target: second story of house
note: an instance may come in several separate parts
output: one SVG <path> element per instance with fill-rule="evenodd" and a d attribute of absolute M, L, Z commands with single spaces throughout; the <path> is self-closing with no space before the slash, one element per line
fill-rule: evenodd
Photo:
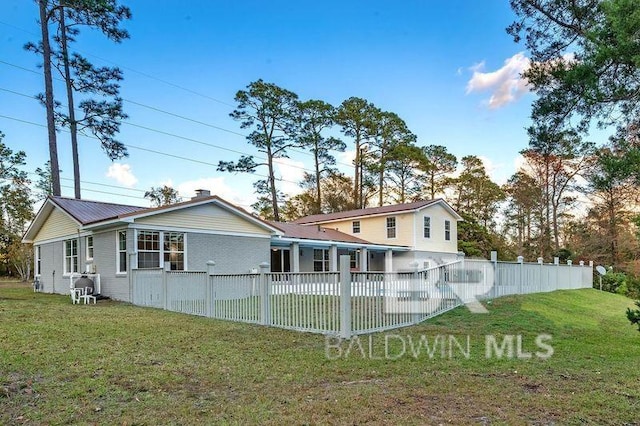
<path fill-rule="evenodd" d="M 457 222 L 463 220 L 446 201 L 439 199 L 361 209 L 335 213 L 306 216 L 294 222 L 304 225 L 319 225 L 329 228 L 378 244 L 383 244 L 407 246 L 416 251 L 424 251 L 454 253 L 458 252 L 457 241 Z"/>

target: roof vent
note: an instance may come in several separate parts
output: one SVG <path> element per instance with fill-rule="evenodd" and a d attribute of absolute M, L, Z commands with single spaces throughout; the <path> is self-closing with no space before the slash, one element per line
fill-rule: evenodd
<path fill-rule="evenodd" d="M 202 189 L 197 189 L 196 191 L 195 189 L 196 196 L 191 198 L 193 199 L 191 200 L 202 198 L 210 197 L 211 195 L 211 194 L 210 190 Z"/>

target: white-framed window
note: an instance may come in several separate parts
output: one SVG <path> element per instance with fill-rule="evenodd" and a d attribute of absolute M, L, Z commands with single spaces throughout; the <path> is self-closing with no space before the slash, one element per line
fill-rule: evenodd
<path fill-rule="evenodd" d="M 451 239 L 451 224 L 450 220 L 445 220 L 444 225 L 445 230 L 445 234 L 444 236 L 446 241 L 450 241 Z"/>
<path fill-rule="evenodd" d="M 137 234 L 138 268 L 141 269 L 152 268 L 156 268 L 160 267 L 160 231 L 138 231 Z"/>
<path fill-rule="evenodd" d="M 164 262 L 170 264 L 170 270 L 177 270 L 181 271 L 185 270 L 184 247 L 184 234 L 176 232 L 164 232 L 164 243 L 163 247 L 164 255 Z"/>
<path fill-rule="evenodd" d="M 359 220 L 352 222 L 352 233 L 360 233 L 361 229 L 361 225 Z"/>
<path fill-rule="evenodd" d="M 396 218 L 394 217 L 387 217 L 386 220 L 387 238 L 396 238 Z"/>
<path fill-rule="evenodd" d="M 424 238 L 430 238 L 431 232 L 431 222 L 430 217 L 426 216 L 424 217 L 423 218 L 423 234 Z"/>
<path fill-rule="evenodd" d="M 116 260 L 116 273 L 122 274 L 127 272 L 127 230 L 118 230 L 117 233 L 116 249 L 117 253 Z"/>
<path fill-rule="evenodd" d="M 351 251 L 349 251 L 350 261 L 350 268 L 353 269 L 358 269 L 359 265 L 359 251 L 355 250 Z"/>
<path fill-rule="evenodd" d="M 314 249 L 313 252 L 314 268 L 314 272 L 324 272 L 329 271 L 329 249 Z"/>
<path fill-rule="evenodd" d="M 36 276 L 40 276 L 41 274 L 41 246 L 36 246 L 35 249 L 35 268 L 34 275 Z"/>
<path fill-rule="evenodd" d="M 63 241 L 64 247 L 64 252 L 63 273 L 65 274 L 78 273 L 78 239 L 71 239 Z"/>
<path fill-rule="evenodd" d="M 87 236 L 85 240 L 86 250 L 86 260 L 93 260 L 94 256 L 94 247 L 93 236 Z"/>

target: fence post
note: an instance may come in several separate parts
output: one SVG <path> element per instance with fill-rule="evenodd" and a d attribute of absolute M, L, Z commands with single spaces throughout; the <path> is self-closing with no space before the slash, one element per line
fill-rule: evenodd
<path fill-rule="evenodd" d="M 207 276 L 205 289 L 206 295 L 206 313 L 207 317 L 212 317 L 214 309 L 213 310 L 214 299 L 213 294 L 214 290 L 213 285 L 213 276 L 215 272 L 215 261 L 211 260 L 206 263 Z"/>
<path fill-rule="evenodd" d="M 517 257 L 517 261 L 519 265 L 518 267 L 519 271 L 519 283 L 518 294 L 523 294 L 523 292 L 524 282 L 523 284 L 524 278 L 523 269 L 524 257 L 520 255 L 520 256 Z"/>
<path fill-rule="evenodd" d="M 557 290 L 560 288 L 559 277 L 559 257 L 554 257 L 553 259 L 553 263 L 555 266 L 555 290 Z"/>
<path fill-rule="evenodd" d="M 490 254 L 490 260 L 492 264 L 493 268 L 493 276 L 494 280 L 493 285 L 491 289 L 492 294 L 493 292 L 494 297 L 498 297 L 497 296 L 501 290 L 498 289 L 498 255 L 497 251 L 491 251 Z"/>
<path fill-rule="evenodd" d="M 410 301 L 413 312 L 414 310 L 412 321 L 415 324 L 419 323 L 421 319 L 421 315 L 416 308 L 418 304 L 419 300 L 419 295 L 418 293 L 421 286 L 418 285 L 419 281 L 419 265 L 420 265 L 418 261 L 414 261 L 410 263 L 410 267 L 412 271 L 412 279 L 409 286 L 410 292 Z"/>
<path fill-rule="evenodd" d="M 168 285 L 167 281 L 168 271 L 170 271 L 170 264 L 169 262 L 165 262 L 162 269 L 162 288 L 164 304 L 164 308 L 165 310 L 169 310 Z"/>
<path fill-rule="evenodd" d="M 260 282 L 261 304 L 261 323 L 264 325 L 271 325 L 270 304 L 270 287 L 269 276 L 267 272 L 270 267 L 269 263 L 264 262 L 259 265 L 260 271 Z"/>
<path fill-rule="evenodd" d="M 574 288 L 573 279 L 573 274 L 570 268 L 569 270 L 569 289 L 573 289 Z M 572 260 L 568 259 L 567 261 L 567 265 L 571 268 L 572 264 Z"/>
<path fill-rule="evenodd" d="M 350 338 L 352 334 L 351 323 L 351 281 L 352 279 L 350 269 L 350 256 L 346 255 L 341 255 L 340 258 L 340 337 L 346 339 Z"/>
<path fill-rule="evenodd" d="M 537 282 L 537 292 L 541 292 L 542 288 L 542 280 L 544 264 L 544 258 L 542 257 L 538 257 L 536 262 L 540 265 L 539 272 L 539 276 Z"/>
<path fill-rule="evenodd" d="M 130 293 L 130 299 L 131 303 L 136 304 L 142 303 L 138 300 L 133 300 L 138 298 L 136 296 L 136 291 L 138 287 L 137 282 L 137 273 L 135 278 L 134 275 L 134 270 L 138 270 L 137 269 L 137 264 L 135 269 L 133 266 L 137 256 L 136 253 L 131 252 L 127 252 L 128 272 L 128 277 Z"/>

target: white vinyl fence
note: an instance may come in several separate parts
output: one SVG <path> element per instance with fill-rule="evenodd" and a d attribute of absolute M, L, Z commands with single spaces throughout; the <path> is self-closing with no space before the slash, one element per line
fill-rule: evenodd
<path fill-rule="evenodd" d="M 368 272 L 350 272 L 348 255 L 341 259 L 341 272 L 287 273 L 269 273 L 267 264 L 261 265 L 261 272 L 253 274 L 215 274 L 212 270 L 200 272 L 167 271 L 159 269 L 132 269 L 132 300 L 134 304 L 220 319 L 260 324 L 295 330 L 336 335 L 347 338 L 353 335 L 392 329 L 415 324 L 466 303 L 477 303 L 477 299 L 485 299 L 515 294 L 522 294 L 592 287 L 592 266 L 575 266 L 462 260 L 420 271 L 396 273 Z"/>

